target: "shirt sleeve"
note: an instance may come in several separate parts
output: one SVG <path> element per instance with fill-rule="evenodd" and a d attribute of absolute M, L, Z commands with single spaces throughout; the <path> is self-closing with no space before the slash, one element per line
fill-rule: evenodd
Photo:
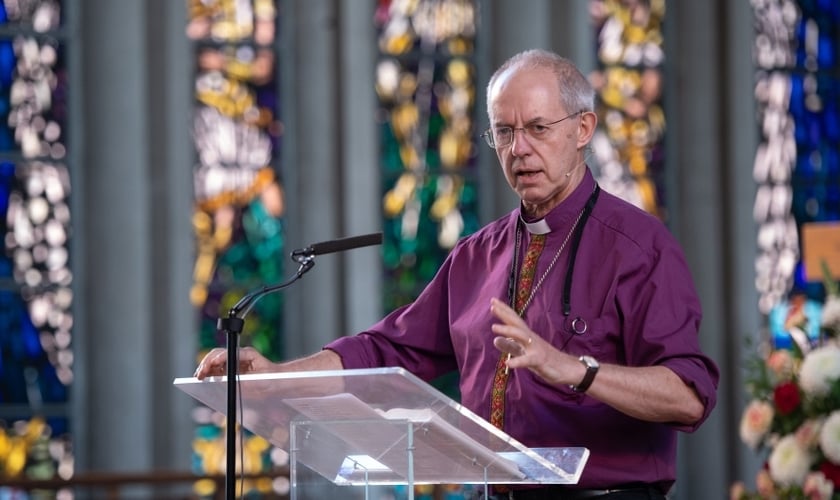
<path fill-rule="evenodd" d="M 671 235 L 663 230 L 659 235 L 651 253 L 647 255 L 637 269 L 627 275 L 619 300 L 625 304 L 628 314 L 624 338 L 627 363 L 634 366 L 646 366 L 661 365 L 670 369 L 695 391 L 704 407 L 704 413 L 698 421 L 691 425 L 673 425 L 679 430 L 692 433 L 705 421 L 715 406 L 719 375 L 717 364 L 702 352 L 699 342 L 699 328 L 702 314 L 699 299 L 681 249 Z"/>
<path fill-rule="evenodd" d="M 448 278 L 454 249 L 431 281 L 415 301 L 393 311 L 369 329 L 352 336 L 341 337 L 325 346 L 339 355 L 345 368 L 402 367 L 424 380 L 430 380 L 457 369 L 449 332 L 448 303 Z"/>

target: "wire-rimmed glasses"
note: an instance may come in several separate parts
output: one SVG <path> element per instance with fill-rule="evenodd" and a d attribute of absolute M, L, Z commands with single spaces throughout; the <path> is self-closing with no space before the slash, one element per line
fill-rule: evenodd
<path fill-rule="evenodd" d="M 581 110 L 572 113 L 558 120 L 547 123 L 531 123 L 521 127 L 517 127 L 503 126 L 494 128 L 492 127 L 481 134 L 489 146 L 493 148 L 500 148 L 509 146 L 512 142 L 516 131 L 521 130 L 531 137 L 538 140 L 542 140 L 551 129 L 551 127 L 567 119 L 584 112 Z"/>

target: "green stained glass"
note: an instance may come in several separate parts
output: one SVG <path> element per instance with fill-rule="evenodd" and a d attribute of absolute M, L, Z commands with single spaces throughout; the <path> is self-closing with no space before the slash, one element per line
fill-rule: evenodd
<path fill-rule="evenodd" d="M 473 60 L 478 9 L 474 1 L 457 0 L 402 2 L 379 0 L 375 15 L 380 53 L 376 76 L 376 91 L 379 98 L 379 116 L 383 117 L 380 129 L 380 149 L 383 184 L 384 310 L 388 312 L 415 299 L 437 271 L 448 253 L 460 238 L 478 229 L 475 163 L 476 136 L 474 124 L 476 84 Z M 457 390 L 457 374 L 434 382 L 437 387 L 453 396 Z M 465 488 L 459 485 L 450 485 L 448 498 L 457 498 Z M 419 487 L 414 491 L 420 499 L 431 493 L 431 489 Z"/>
<path fill-rule="evenodd" d="M 475 71 L 472 61 L 477 12 L 473 1 L 423 1 L 404 5 L 381 0 L 375 14 L 378 31 L 380 54 L 376 77 L 376 87 L 382 119 L 380 138 L 381 163 L 383 172 L 384 258 L 386 277 L 384 310 L 389 311 L 414 299 L 434 274 L 459 238 L 477 229 L 477 203 L 474 195 L 463 197 L 464 192 L 475 193 L 475 152 L 474 122 Z"/>
<path fill-rule="evenodd" d="M 277 8 L 272 0 L 187 0 L 188 15 L 187 36 L 195 41 L 195 116 L 193 134 L 195 141 L 196 164 L 194 168 L 196 211 L 193 218 L 197 249 L 191 298 L 200 316 L 199 337 L 200 355 L 212 348 L 226 345 L 225 332 L 218 331 L 216 325 L 244 295 L 265 285 L 277 283 L 284 279 L 283 256 L 285 246 L 283 220 L 284 194 L 278 171 L 281 125 L 276 42 Z M 241 345 L 251 345 L 271 359 L 283 359 L 282 313 L 283 299 L 281 294 L 263 296 L 247 314 L 239 340 Z M 207 408 L 196 414 L 197 429 L 194 444 L 194 469 L 201 473 L 223 473 L 225 434 Z M 266 472 L 273 466 L 271 445 L 249 434 L 243 447 L 246 472 Z M 264 491 L 245 491 L 250 494 L 268 493 Z M 253 483 L 248 488 L 260 488 Z"/>

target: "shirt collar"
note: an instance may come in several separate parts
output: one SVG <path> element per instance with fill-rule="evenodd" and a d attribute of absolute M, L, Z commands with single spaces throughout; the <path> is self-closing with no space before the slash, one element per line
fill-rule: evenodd
<path fill-rule="evenodd" d="M 529 233 L 537 235 L 550 233 L 552 230 L 547 221 L 543 218 L 533 222 L 526 222 L 520 213 L 520 219 Z"/>
<path fill-rule="evenodd" d="M 568 228 L 582 208 L 595 187 L 595 181 L 590 170 L 587 168 L 585 175 L 581 182 L 569 196 L 549 212 L 544 218 L 533 221 L 529 221 L 525 219 L 521 203 L 519 209 L 519 218 L 529 233 L 534 234 L 546 234 L 555 229 L 562 228 Z"/>

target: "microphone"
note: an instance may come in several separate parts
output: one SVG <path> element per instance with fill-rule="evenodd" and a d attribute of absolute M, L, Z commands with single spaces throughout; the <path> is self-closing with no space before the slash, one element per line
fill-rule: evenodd
<path fill-rule="evenodd" d="M 383 236 L 381 232 L 368 234 L 315 243 L 305 248 L 295 250 L 291 253 L 291 257 L 296 260 L 301 257 L 307 257 L 344 251 L 369 246 L 381 244 L 383 240 Z"/>
<path fill-rule="evenodd" d="M 592 151 L 587 146 L 587 150 L 585 152 L 584 157 L 581 162 L 580 162 L 571 168 L 565 173 L 565 177 L 567 178 L 571 177 L 572 173 L 576 170 L 581 166 L 585 164 L 592 155 Z"/>
<path fill-rule="evenodd" d="M 586 163 L 586 162 L 585 158 L 584 160 L 580 162 L 571 168 L 564 174 L 566 178 L 570 178 L 573 173 L 573 172 Z"/>

